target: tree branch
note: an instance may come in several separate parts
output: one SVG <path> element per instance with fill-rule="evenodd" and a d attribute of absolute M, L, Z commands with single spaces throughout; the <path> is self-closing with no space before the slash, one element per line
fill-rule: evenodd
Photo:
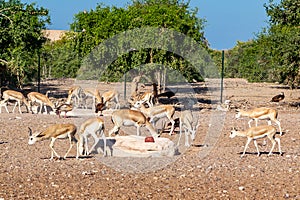
<path fill-rule="evenodd" d="M 9 17 L 2 13 L 0 13 L 0 15 L 1 15 L 8 19 L 9 20 L 12 25 L 13 23 L 13 22 Z"/>
<path fill-rule="evenodd" d="M 1 62 L 7 65 L 8 63 L 9 65 L 9 62 L 5 60 L 1 59 L 0 58 L 0 62 Z"/>

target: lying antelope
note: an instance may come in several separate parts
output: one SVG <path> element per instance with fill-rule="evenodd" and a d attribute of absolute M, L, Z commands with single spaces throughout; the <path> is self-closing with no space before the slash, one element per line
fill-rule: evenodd
<path fill-rule="evenodd" d="M 190 146 L 189 141 L 189 134 L 192 142 L 193 141 L 194 141 L 196 133 L 196 131 L 199 125 L 197 125 L 194 127 L 192 126 L 193 122 L 193 118 L 192 111 L 190 110 L 185 110 L 180 113 L 179 122 L 180 133 L 177 146 L 178 145 L 179 145 L 180 140 L 182 135 L 182 129 L 184 129 L 185 133 L 185 146 L 189 147 Z"/>
<path fill-rule="evenodd" d="M 76 130 L 77 130 L 75 125 L 73 124 L 57 124 L 49 126 L 45 131 L 44 131 L 33 134 L 31 128 L 29 128 L 29 140 L 28 144 L 31 145 L 39 141 L 45 140 L 47 139 L 51 139 L 50 146 L 51 152 L 51 156 L 50 160 L 52 160 L 55 154 L 56 157 L 60 159 L 61 158 L 54 149 L 54 142 L 58 139 L 64 139 L 68 138 L 70 143 L 70 146 L 63 158 L 65 159 L 72 148 L 73 147 L 73 143 L 77 143 L 77 139 L 75 138 Z M 77 145 L 77 157 L 79 156 L 78 147 Z"/>
<path fill-rule="evenodd" d="M 282 155 L 281 147 L 279 138 L 275 138 L 276 131 L 275 127 L 274 127 L 270 125 L 261 125 L 263 126 L 252 127 L 244 131 L 238 131 L 235 129 L 232 130 L 230 134 L 230 138 L 234 138 L 235 136 L 246 137 L 247 137 L 247 141 L 242 155 L 241 156 L 242 158 L 245 154 L 245 152 L 248 147 L 249 143 L 253 140 L 259 157 L 260 154 L 256 140 L 257 139 L 267 137 L 271 140 L 272 144 L 272 147 L 268 155 L 269 156 L 271 155 L 277 141 L 280 155 Z"/>
<path fill-rule="evenodd" d="M 104 92 L 101 97 L 101 101 L 97 104 L 95 109 L 95 113 L 98 113 L 100 110 L 100 112 L 102 116 L 102 112 L 105 107 L 107 107 L 108 102 L 113 101 L 115 102 L 115 109 L 120 109 L 119 97 L 119 93 L 118 92 L 114 90 L 109 90 L 111 91 Z"/>
<path fill-rule="evenodd" d="M 17 91 L 11 90 L 7 90 L 3 92 L 3 99 L 0 103 L 0 112 L 1 114 L 2 106 L 4 106 L 8 114 L 9 112 L 7 108 L 7 102 L 11 100 L 16 101 L 16 102 L 12 111 L 13 114 L 14 112 L 14 111 L 17 105 L 18 105 L 20 115 L 21 113 L 22 115 L 21 106 L 22 104 L 26 104 L 25 105 L 28 113 L 30 109 L 31 111 L 31 107 L 29 103 L 22 93 Z"/>
<path fill-rule="evenodd" d="M 278 114 L 277 110 L 271 108 L 261 107 L 259 108 L 255 108 L 251 110 L 246 111 L 242 110 L 237 110 L 236 117 L 237 118 L 239 118 L 243 116 L 251 118 L 248 122 L 249 127 L 251 127 L 251 123 L 254 119 L 256 123 L 256 127 L 258 124 L 258 120 L 264 119 L 268 119 L 268 124 L 271 125 L 271 121 L 275 122 L 278 126 L 280 131 L 280 135 L 282 135 L 282 130 L 280 124 L 281 123 L 277 120 Z"/>
<path fill-rule="evenodd" d="M 146 116 L 150 118 L 149 122 L 155 127 L 155 123 L 158 119 L 166 117 L 168 118 L 172 125 L 171 128 L 169 135 L 173 135 L 172 134 L 174 130 L 175 120 L 174 122 L 173 116 L 175 112 L 175 110 L 174 106 L 170 105 L 158 105 L 151 107 L 147 108 L 143 105 L 145 104 L 140 104 L 140 111 Z"/>
<path fill-rule="evenodd" d="M 137 130 L 137 135 L 140 135 L 140 128 L 141 126 L 145 126 L 149 131 L 153 137 L 158 137 L 159 135 L 154 128 L 151 123 L 150 123 L 142 112 L 135 110 L 125 109 L 123 109 L 115 111 L 112 114 L 112 122 L 114 123 L 114 127 L 109 131 L 109 137 L 113 133 L 117 134 L 121 126 L 136 126 Z"/>
<path fill-rule="evenodd" d="M 107 155 L 106 154 L 106 138 L 104 132 L 104 122 L 101 118 L 95 117 L 97 118 L 92 118 L 88 119 L 80 126 L 79 135 L 79 151 L 82 156 L 83 154 L 83 149 L 84 151 L 84 155 L 89 155 L 98 143 L 100 139 L 97 135 L 96 133 L 99 132 L 104 144 L 103 152 L 103 156 Z M 94 143 L 89 152 L 88 147 L 88 136 L 90 135 L 93 137 L 94 141 Z"/>
<path fill-rule="evenodd" d="M 142 104 L 146 103 L 148 106 L 149 107 L 153 107 L 153 105 L 154 97 L 153 92 L 145 92 L 143 93 L 137 94 L 135 93 L 132 95 L 129 101 L 129 103 L 135 107 L 136 107 L 140 104 Z"/>
<path fill-rule="evenodd" d="M 40 104 L 40 108 L 38 112 L 39 113 L 41 114 L 42 113 L 42 109 L 44 106 L 44 109 L 47 113 L 47 107 L 45 106 L 49 106 L 51 107 L 53 111 L 55 111 L 55 107 L 54 103 L 50 101 L 50 100 L 46 95 L 36 92 L 30 92 L 27 96 L 32 107 L 32 104 L 36 103 Z"/>

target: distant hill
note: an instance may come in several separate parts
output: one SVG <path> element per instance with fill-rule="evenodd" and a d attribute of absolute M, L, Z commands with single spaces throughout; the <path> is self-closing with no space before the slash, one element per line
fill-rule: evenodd
<path fill-rule="evenodd" d="M 68 31 L 65 30 L 43 30 L 43 33 L 46 38 L 51 39 L 49 40 L 53 42 L 59 40 L 60 40 L 63 35 Z"/>

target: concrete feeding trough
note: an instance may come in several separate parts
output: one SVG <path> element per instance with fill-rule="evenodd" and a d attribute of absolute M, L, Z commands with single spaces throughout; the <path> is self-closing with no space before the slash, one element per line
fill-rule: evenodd
<path fill-rule="evenodd" d="M 129 135 L 127 136 L 106 137 L 106 141 L 107 145 L 106 150 L 106 155 L 116 157 L 161 157 L 165 156 L 170 157 L 174 156 L 176 152 L 176 145 L 170 139 L 166 138 L 154 138 L 154 142 L 153 142 L 144 136 Z M 95 148 L 98 153 L 102 153 L 98 145 Z M 103 149 L 103 142 L 100 143 L 101 147 L 100 148 Z M 145 142 L 148 140 L 149 142 Z"/>

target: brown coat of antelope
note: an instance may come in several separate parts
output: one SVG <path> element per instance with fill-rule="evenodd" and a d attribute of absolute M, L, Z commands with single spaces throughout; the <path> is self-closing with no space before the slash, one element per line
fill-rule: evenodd
<path fill-rule="evenodd" d="M 70 146 L 68 150 L 64 156 L 63 159 L 65 159 L 72 148 L 73 147 L 73 143 L 77 143 L 77 139 L 75 137 L 76 132 L 77 128 L 74 124 L 55 124 L 50 126 L 44 131 L 38 132 L 34 134 L 32 132 L 31 128 L 29 128 L 29 139 L 28 144 L 31 145 L 39 141 L 50 139 L 51 139 L 50 146 L 51 152 L 51 156 L 50 160 L 52 160 L 54 156 L 54 153 L 57 158 L 61 159 L 61 158 L 54 149 L 54 142 L 58 139 L 64 139 L 68 138 L 70 143 Z M 78 145 L 77 147 L 77 154 L 76 158 L 80 157 L 79 156 Z"/>
<path fill-rule="evenodd" d="M 137 130 L 137 135 L 140 135 L 140 128 L 141 126 L 145 126 L 149 131 L 154 138 L 159 137 L 159 135 L 156 131 L 152 125 L 145 116 L 144 114 L 139 111 L 127 109 L 120 109 L 122 110 L 117 110 L 113 112 L 112 117 L 112 121 L 114 125 L 114 126 L 109 132 L 109 136 L 113 135 L 111 134 L 113 133 L 117 134 L 121 126 L 136 126 Z"/>
<path fill-rule="evenodd" d="M 237 136 L 243 137 L 247 137 L 247 141 L 242 155 L 241 156 L 242 158 L 245 154 L 246 150 L 248 147 L 249 143 L 253 140 L 259 157 L 260 154 L 256 140 L 257 139 L 261 138 L 268 137 L 269 139 L 272 143 L 272 147 L 268 155 L 269 156 L 271 155 L 277 141 L 280 155 L 282 155 L 280 140 L 279 138 L 275 138 L 276 130 L 276 128 L 270 125 L 264 125 L 260 126 L 252 127 L 244 131 L 239 131 L 234 128 L 233 129 L 230 134 L 230 138 L 233 138 Z"/>
<path fill-rule="evenodd" d="M 36 92 L 30 92 L 27 96 L 32 107 L 32 104 L 37 103 L 40 105 L 40 108 L 38 113 L 42 114 L 42 109 L 44 106 L 44 109 L 47 113 L 47 109 L 46 106 L 50 106 L 51 107 L 53 111 L 55 111 L 55 107 L 54 103 L 50 101 L 50 100 L 46 95 Z"/>
<path fill-rule="evenodd" d="M 11 100 L 16 101 L 16 102 L 12 111 L 14 114 L 14 111 L 17 105 L 18 105 L 20 115 L 21 113 L 22 115 L 21 106 L 24 103 L 26 107 L 28 113 L 31 109 L 31 108 L 30 104 L 21 92 L 16 91 L 12 90 L 7 90 L 3 92 L 3 99 L 0 103 L 0 112 L 1 114 L 1 110 L 2 106 L 4 106 L 8 114 L 9 112 L 7 108 L 7 105 L 6 105 L 9 100 Z"/>
<path fill-rule="evenodd" d="M 251 118 L 250 119 L 248 122 L 249 127 L 251 127 L 251 122 L 255 120 L 256 126 L 258 126 L 258 120 L 268 119 L 268 124 L 271 125 L 271 121 L 275 122 L 278 126 L 280 131 L 280 135 L 282 135 L 282 131 L 280 123 L 277 119 L 278 115 L 278 114 L 277 110 L 270 108 L 265 107 L 261 107 L 259 108 L 255 108 L 251 110 L 246 111 L 244 110 L 237 110 L 236 117 L 237 118 L 239 118 L 243 116 Z"/>

